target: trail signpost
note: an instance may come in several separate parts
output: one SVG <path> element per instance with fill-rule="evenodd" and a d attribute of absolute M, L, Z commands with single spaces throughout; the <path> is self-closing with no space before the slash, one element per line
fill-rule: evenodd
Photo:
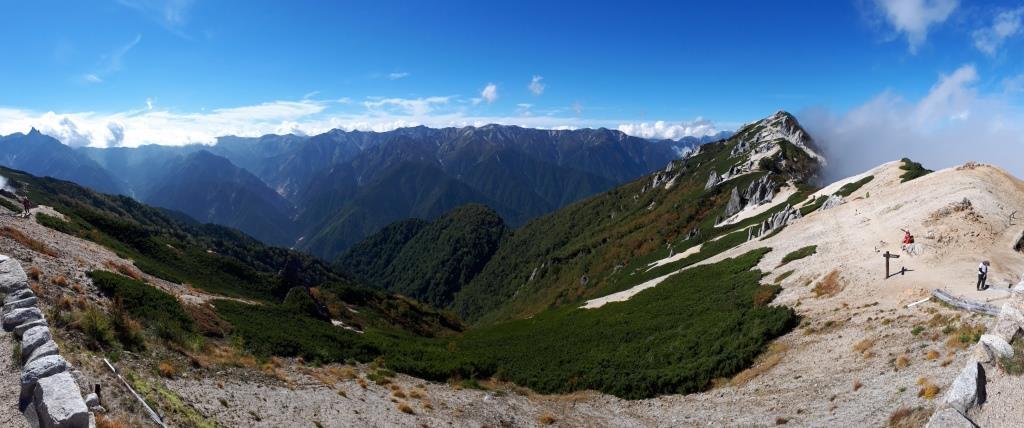
<path fill-rule="evenodd" d="M 897 254 L 891 254 L 888 250 L 882 255 L 885 259 L 885 277 L 887 280 L 890 276 L 890 258 L 898 258 L 901 256 Z"/>

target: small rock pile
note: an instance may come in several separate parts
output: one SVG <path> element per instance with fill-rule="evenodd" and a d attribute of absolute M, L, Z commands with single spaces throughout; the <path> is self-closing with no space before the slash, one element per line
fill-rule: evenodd
<path fill-rule="evenodd" d="M 94 419 L 66 360 L 61 356 L 48 328 L 48 323 L 37 305 L 37 298 L 29 287 L 27 277 L 19 262 L 6 256 L 0 255 L 0 293 L 6 294 L 0 319 L 3 329 L 21 340 L 21 357 L 23 368 L 20 383 L 21 387 L 19 407 L 31 422 L 37 422 L 40 427 L 74 428 L 95 426 Z M 98 406 L 98 397 L 90 393 L 90 400 Z"/>

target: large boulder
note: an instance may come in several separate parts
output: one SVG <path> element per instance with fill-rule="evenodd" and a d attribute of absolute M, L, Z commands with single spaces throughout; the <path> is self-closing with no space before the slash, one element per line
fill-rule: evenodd
<path fill-rule="evenodd" d="M 925 428 L 976 428 L 976 425 L 955 409 L 947 407 L 934 413 Z"/>
<path fill-rule="evenodd" d="M 32 290 L 28 288 L 14 291 L 6 295 L 4 302 L 5 304 L 14 301 L 24 299 L 35 296 Z"/>
<path fill-rule="evenodd" d="M 37 326 L 48 326 L 48 322 L 44 318 L 40 318 L 40 319 L 22 324 L 14 328 L 13 332 L 16 337 L 20 339 L 24 334 L 28 330 Z"/>
<path fill-rule="evenodd" d="M 1005 340 L 997 335 L 989 334 L 983 334 L 980 339 L 979 342 L 987 346 L 993 353 L 994 357 L 1007 358 L 1012 357 L 1014 353 L 1012 346 Z"/>
<path fill-rule="evenodd" d="M 22 339 L 21 353 L 23 361 L 42 345 L 53 340 L 48 328 L 45 326 L 36 326 L 26 331 L 23 336 Z"/>
<path fill-rule="evenodd" d="M 20 382 L 21 390 L 20 401 L 22 410 L 31 400 L 35 387 L 39 380 L 65 371 L 69 368 L 66 361 L 61 355 L 53 355 L 42 357 L 24 366 Z"/>
<path fill-rule="evenodd" d="M 983 367 L 976 361 L 972 359 L 960 373 L 949 388 L 945 398 L 945 402 L 961 413 L 965 413 L 974 406 L 982 404 L 985 400 L 985 382 L 986 380 Z"/>
<path fill-rule="evenodd" d="M 15 309 L 8 312 L 4 312 L 2 316 L 2 326 L 4 330 L 9 331 L 20 325 L 30 322 L 38 320 L 43 318 L 43 315 L 38 308 L 33 307 L 31 308 L 27 308 Z"/>
<path fill-rule="evenodd" d="M 59 350 L 55 342 L 50 340 L 40 345 L 24 360 L 24 364 L 30 363 L 40 358 L 53 355 L 59 355 Z"/>
<path fill-rule="evenodd" d="M 18 261 L 2 255 L 3 259 L 0 259 L 0 293 L 8 293 L 27 287 L 28 278 Z"/>
<path fill-rule="evenodd" d="M 29 297 L 22 299 L 8 302 L 3 305 L 3 313 L 6 313 L 15 309 L 27 308 L 36 306 L 37 301 L 37 297 Z"/>
<path fill-rule="evenodd" d="M 65 371 L 38 380 L 33 396 L 41 428 L 83 428 L 89 426 L 89 413 L 81 394 L 78 386 L 71 375 Z"/>

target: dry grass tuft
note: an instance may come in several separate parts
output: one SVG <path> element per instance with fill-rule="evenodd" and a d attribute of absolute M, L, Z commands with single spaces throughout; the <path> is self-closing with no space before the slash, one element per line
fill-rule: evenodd
<path fill-rule="evenodd" d="M 399 403 L 397 407 L 399 411 L 400 411 L 407 414 L 414 415 L 415 415 L 415 412 L 411 406 L 404 402 L 400 403 Z"/>
<path fill-rule="evenodd" d="M 940 393 L 940 388 L 929 380 L 925 378 L 920 378 L 918 382 L 920 389 L 917 396 L 930 400 L 936 397 Z"/>
<path fill-rule="evenodd" d="M 768 371 L 782 361 L 782 360 L 789 348 L 786 344 L 780 342 L 776 342 L 771 344 L 766 352 L 760 356 L 753 366 L 744 370 L 738 374 L 731 380 L 731 384 L 736 385 L 742 385 Z"/>
<path fill-rule="evenodd" d="M 30 282 L 29 287 L 33 292 L 36 296 L 41 297 L 45 295 L 45 290 L 41 284 L 37 282 Z"/>
<path fill-rule="evenodd" d="M 864 339 L 853 345 L 853 350 L 858 353 L 864 354 L 864 353 L 872 348 L 875 343 L 873 339 Z"/>
<path fill-rule="evenodd" d="M 837 270 L 833 270 L 822 279 L 812 290 L 816 297 L 821 298 L 832 297 L 840 293 L 843 289 L 844 285 L 841 280 L 839 272 Z"/>
<path fill-rule="evenodd" d="M 78 294 L 82 294 L 85 292 L 84 288 L 81 284 L 77 283 L 76 283 L 71 286 L 71 288 L 74 292 Z"/>
<path fill-rule="evenodd" d="M 170 361 L 165 360 L 159 363 L 157 368 L 160 375 L 166 378 L 171 379 L 175 378 L 178 374 L 178 370 L 176 366 Z"/>
<path fill-rule="evenodd" d="M 892 428 L 917 428 L 924 427 L 927 423 L 932 411 L 919 407 L 915 408 L 905 407 L 901 407 L 892 413 L 889 418 L 887 427 Z"/>
<path fill-rule="evenodd" d="M 411 398 L 418 399 L 422 399 L 426 397 L 426 392 L 421 389 L 417 388 L 416 388 L 409 390 L 409 397 Z"/>
<path fill-rule="evenodd" d="M 543 425 L 551 425 L 557 422 L 557 418 L 549 412 L 546 412 L 538 417 L 538 422 Z"/>
<path fill-rule="evenodd" d="M 53 279 L 53 284 L 64 288 L 68 287 L 69 283 L 69 282 L 66 277 L 62 275 L 59 275 Z"/>
<path fill-rule="evenodd" d="M 125 422 L 118 418 L 107 415 L 100 413 L 95 413 L 96 423 L 96 428 L 129 428 L 129 425 Z"/>
<path fill-rule="evenodd" d="M 365 389 L 368 387 L 368 383 L 366 379 L 364 378 L 358 378 L 357 380 L 357 384 L 361 387 Z"/>
<path fill-rule="evenodd" d="M 31 279 L 35 281 L 39 281 L 42 276 L 42 272 L 40 268 L 34 265 L 29 268 L 27 272 L 27 276 Z"/>
<path fill-rule="evenodd" d="M 899 355 L 895 360 L 894 362 L 894 366 L 898 369 L 904 368 L 910 365 L 910 361 L 908 357 L 905 355 Z"/>
<path fill-rule="evenodd" d="M 141 273 L 132 266 L 128 264 L 113 260 L 109 260 L 104 263 L 106 267 L 107 267 L 116 272 L 131 278 L 135 280 L 142 281 L 143 277 Z"/>
<path fill-rule="evenodd" d="M 935 350 L 929 350 L 926 354 L 925 358 L 930 361 L 938 359 L 940 357 L 940 353 Z"/>
<path fill-rule="evenodd" d="M 0 235 L 11 239 L 19 243 L 23 246 L 33 251 L 52 257 L 58 257 L 58 252 L 45 244 L 26 235 L 21 231 L 10 226 L 5 226 L 0 229 Z"/>
<path fill-rule="evenodd" d="M 853 385 L 853 391 L 856 391 L 863 387 L 863 386 L 862 382 L 858 380 L 854 380 Z"/>

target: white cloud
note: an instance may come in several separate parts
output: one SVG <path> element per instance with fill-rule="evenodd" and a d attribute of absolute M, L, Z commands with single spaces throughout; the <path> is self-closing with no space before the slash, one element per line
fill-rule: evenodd
<path fill-rule="evenodd" d="M 1024 160 L 1020 156 L 1020 148 L 1024 143 L 1024 113 L 1003 93 L 980 93 L 976 85 L 980 78 L 973 65 L 963 65 L 949 75 L 941 75 L 926 95 L 917 101 L 910 101 L 890 92 L 885 92 L 841 115 L 823 110 L 809 110 L 800 114 L 801 121 L 824 149 L 829 161 L 828 178 L 833 179 L 855 174 L 887 161 L 909 157 L 933 169 L 953 166 L 969 160 L 993 163 L 1018 174 L 1024 172 Z"/>
<path fill-rule="evenodd" d="M 81 79 L 88 83 L 102 83 L 105 77 L 123 69 L 123 59 L 125 55 L 141 42 L 142 37 L 139 33 L 133 40 L 107 54 L 102 55 L 99 60 L 99 64 L 94 72 L 84 74 Z"/>
<path fill-rule="evenodd" d="M 364 102 L 363 105 L 372 112 L 384 112 L 397 110 L 406 114 L 418 116 L 427 114 L 431 112 L 439 105 L 448 104 L 450 97 L 428 97 L 426 98 L 407 99 L 403 98 L 388 98 L 376 99 Z"/>
<path fill-rule="evenodd" d="M 488 83 L 480 93 L 480 98 L 476 100 L 481 99 L 489 104 L 497 100 L 498 96 L 497 85 L 492 83 Z M 474 103 L 478 103 L 481 101 L 476 101 Z"/>
<path fill-rule="evenodd" d="M 146 103 L 147 110 L 153 110 L 153 107 L 154 101 L 151 97 L 147 97 L 145 101 Z"/>
<path fill-rule="evenodd" d="M 995 55 L 1000 47 L 1007 39 L 1020 33 L 1022 28 L 1022 17 L 1024 17 L 1024 6 L 1014 10 L 1003 12 L 996 16 L 991 26 L 975 30 L 972 34 L 975 46 L 979 50 L 988 55 Z"/>
<path fill-rule="evenodd" d="M 943 23 L 958 6 L 958 0 L 874 0 L 877 6 L 883 14 L 885 19 L 896 31 L 905 35 L 907 39 L 909 51 L 914 55 L 919 46 L 926 41 L 929 28 L 933 25 Z"/>
<path fill-rule="evenodd" d="M 675 123 L 671 123 L 663 121 L 632 123 L 624 123 L 619 125 L 617 129 L 627 134 L 644 138 L 667 139 L 677 139 L 689 136 L 700 137 L 717 134 L 720 131 L 713 123 L 703 118 L 699 117 L 692 121 L 684 121 Z"/>
<path fill-rule="evenodd" d="M 407 72 L 393 72 L 387 75 L 389 80 L 397 80 L 405 78 L 411 75 L 411 73 Z"/>
<path fill-rule="evenodd" d="M 1024 74 L 1017 74 L 1019 75 L 1008 77 L 1003 79 L 1002 84 L 1003 90 L 1006 94 L 1010 95 L 1019 93 L 1024 91 Z"/>
<path fill-rule="evenodd" d="M 543 77 L 538 75 L 534 75 L 531 80 L 530 84 L 528 85 L 528 89 L 535 95 L 539 95 L 543 94 L 546 85 L 542 83 Z"/>

